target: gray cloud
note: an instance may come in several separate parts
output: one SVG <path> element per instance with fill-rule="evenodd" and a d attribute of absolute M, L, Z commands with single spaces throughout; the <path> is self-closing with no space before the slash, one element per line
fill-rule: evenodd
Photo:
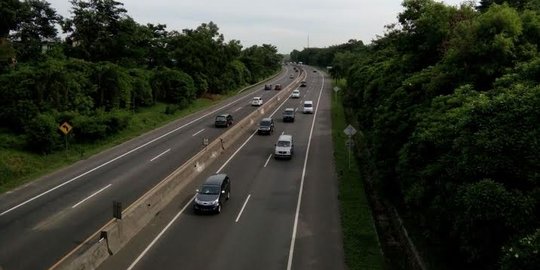
<path fill-rule="evenodd" d="M 240 41 L 246 47 L 265 43 L 275 45 L 281 53 L 288 53 L 295 49 L 300 50 L 307 46 L 308 34 L 310 42 L 310 47 L 325 47 L 346 42 L 350 39 L 357 39 L 368 43 L 377 36 L 384 34 L 384 26 L 396 22 L 398 13 L 402 11 L 401 0 L 288 0 L 257 1 L 253 0 L 121 0 L 129 15 L 141 24 L 152 23 L 166 24 L 168 30 L 192 29 L 203 23 L 212 21 L 217 24 L 227 40 L 235 39 Z M 71 4 L 66 0 L 48 0 L 61 16 L 70 17 Z M 444 0 L 447 5 L 457 5 L 465 0 Z"/>

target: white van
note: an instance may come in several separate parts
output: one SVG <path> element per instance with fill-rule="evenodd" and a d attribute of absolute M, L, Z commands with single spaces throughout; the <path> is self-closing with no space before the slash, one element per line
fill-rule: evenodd
<path fill-rule="evenodd" d="M 303 108 L 303 113 L 313 113 L 313 101 L 304 101 Z"/>
<path fill-rule="evenodd" d="M 292 157 L 294 148 L 292 135 L 280 135 L 278 140 L 276 144 L 275 145 L 275 150 L 274 157 L 275 159 L 282 158 L 286 158 L 291 159 Z"/>

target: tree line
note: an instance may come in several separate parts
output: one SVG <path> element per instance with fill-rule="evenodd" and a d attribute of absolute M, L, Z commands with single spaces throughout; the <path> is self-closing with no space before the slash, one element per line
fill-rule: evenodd
<path fill-rule="evenodd" d="M 226 41 L 214 22 L 200 24 L 196 29 L 168 30 L 164 24 L 139 24 L 130 17 L 122 3 L 112 0 L 71 0 L 71 17 L 65 18 L 57 14 L 47 1 L 37 0 L 3 0 L 0 6 L 0 94 L 0 131 L 24 138 L 26 149 L 38 153 L 49 153 L 61 147 L 58 124 L 67 121 L 74 127 L 73 142 L 89 142 L 109 136 L 129 125 L 130 114 L 140 108 L 152 106 L 159 102 L 168 104 L 166 113 L 171 113 L 188 105 L 197 98 L 212 94 L 221 94 L 258 81 L 279 70 L 281 57 L 274 46 L 266 44 L 244 48 L 238 40 Z"/>
<path fill-rule="evenodd" d="M 388 26 L 385 33 L 367 45 L 352 40 L 348 43 L 323 49 L 307 49 L 291 53 L 292 60 L 323 66 L 332 66 L 330 73 L 336 78 L 346 78 L 345 105 L 359 124 L 365 146 L 362 159 L 370 164 L 366 172 L 373 181 L 379 193 L 398 207 L 401 213 L 408 216 L 430 249 L 430 255 L 436 254 L 447 269 L 536 269 L 540 264 L 540 61 L 540 0 L 482 0 L 477 4 L 466 2 L 458 6 L 449 6 L 433 0 L 405 0 L 402 4 L 404 9 L 398 16 L 398 23 Z"/>

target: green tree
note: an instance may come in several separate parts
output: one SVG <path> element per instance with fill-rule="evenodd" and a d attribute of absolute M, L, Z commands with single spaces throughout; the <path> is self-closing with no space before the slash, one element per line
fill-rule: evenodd
<path fill-rule="evenodd" d="M 494 182 L 489 180 L 484 180 L 467 185 L 459 189 L 456 198 L 457 209 L 458 213 L 455 220 L 455 233 L 458 237 L 460 242 L 460 248 L 464 254 L 466 259 L 474 266 L 486 269 L 496 269 L 496 262 L 492 259 L 500 257 L 499 253 L 503 244 L 507 243 L 511 238 L 515 234 L 532 222 L 533 204 L 531 199 L 519 193 L 513 193 L 506 190 L 503 185 Z M 491 262 L 491 264 L 486 264 L 486 262 Z"/>
<path fill-rule="evenodd" d="M 37 60 L 41 58 L 42 52 L 46 47 L 58 42 L 57 35 L 57 27 L 63 18 L 57 14 L 55 10 L 50 7 L 50 3 L 40 0 L 27 0 L 23 3 L 23 7 L 18 15 L 20 19 L 19 25 L 14 29 L 14 33 L 10 37 L 17 51 L 17 55 L 18 61 L 22 61 Z"/>
<path fill-rule="evenodd" d="M 16 29 L 17 25 L 20 23 L 20 19 L 19 14 L 23 8 L 23 4 L 18 0 L 4 0 L 0 2 L 0 14 L 2 14 L 0 17 L 0 39 L 8 36 L 10 31 Z"/>
<path fill-rule="evenodd" d="M 153 96 L 155 100 L 172 104 L 178 105 L 182 107 L 186 106 L 194 100 L 196 96 L 196 91 L 193 80 L 188 74 L 177 70 L 166 68 L 159 68 L 154 71 L 154 75 L 151 80 L 153 92 Z"/>
<path fill-rule="evenodd" d="M 68 55 L 92 61 L 113 61 L 117 60 L 123 50 L 125 44 L 120 36 L 135 34 L 134 32 L 129 33 L 121 32 L 126 29 L 125 24 L 129 24 L 131 20 L 127 15 L 127 10 L 123 8 L 123 4 L 113 0 L 92 0 L 88 1 L 78 0 L 71 0 L 73 17 L 65 20 L 63 27 L 64 32 L 68 33 L 67 41 L 68 51 Z"/>
<path fill-rule="evenodd" d="M 511 244 L 503 248 L 503 255 L 501 261 L 501 270 L 532 270 L 537 269 L 538 265 L 540 265 L 540 256 L 538 256 L 540 248 L 540 229 L 536 229 L 536 231 L 523 237 Z"/>

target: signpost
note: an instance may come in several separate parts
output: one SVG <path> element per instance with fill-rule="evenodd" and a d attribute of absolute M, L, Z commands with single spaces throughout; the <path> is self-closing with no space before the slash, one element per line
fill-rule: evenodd
<path fill-rule="evenodd" d="M 68 148 L 68 143 L 67 136 L 70 132 L 72 130 L 72 126 L 67 122 L 64 122 L 58 127 L 63 134 L 64 134 L 65 142 L 65 148 L 66 152 Z"/>
<path fill-rule="evenodd" d="M 346 145 L 348 149 L 348 167 L 350 170 L 350 160 L 351 150 L 354 145 L 354 142 L 351 137 L 357 133 L 357 131 L 353 126 L 349 124 L 344 130 L 344 132 L 348 137 L 347 142 L 346 140 Z"/>
<path fill-rule="evenodd" d="M 337 86 L 336 85 L 333 89 L 333 90 L 335 93 L 335 99 L 337 102 L 337 94 L 341 89 Z"/>

